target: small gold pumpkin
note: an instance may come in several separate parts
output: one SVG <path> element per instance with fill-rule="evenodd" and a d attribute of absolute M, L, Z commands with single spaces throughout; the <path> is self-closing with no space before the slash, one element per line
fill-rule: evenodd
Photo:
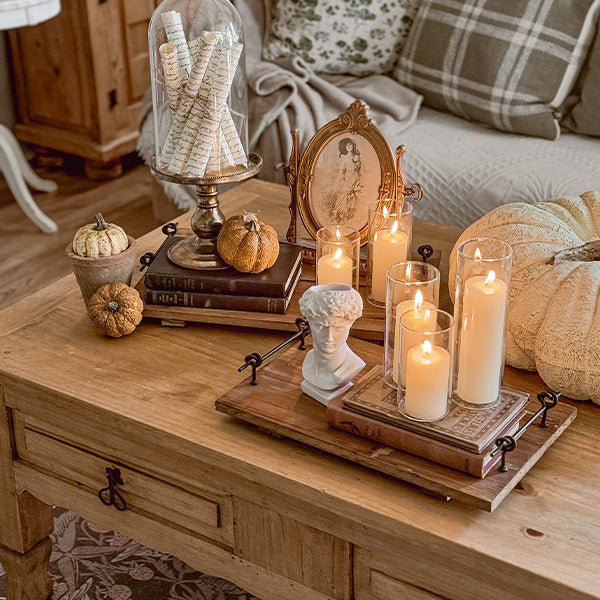
<path fill-rule="evenodd" d="M 80 228 L 75 234 L 72 245 L 73 251 L 76 255 L 85 257 L 96 258 L 118 254 L 127 249 L 129 243 L 127 235 L 123 229 L 119 226 L 111 223 L 106 223 L 101 213 L 95 215 L 96 223 L 88 224 Z"/>
<path fill-rule="evenodd" d="M 88 304 L 88 313 L 94 326 L 103 333 L 115 338 L 127 335 L 133 332 L 142 319 L 143 303 L 137 290 L 123 283 L 109 283 L 101 286 L 91 297 Z"/>
<path fill-rule="evenodd" d="M 217 248 L 220 255 L 225 262 L 239 271 L 245 273 L 259 273 L 271 267 L 276 261 L 279 254 L 279 242 L 275 229 L 259 220 L 255 214 L 249 213 L 230 217 L 224 224 L 219 233 L 217 241 Z"/>

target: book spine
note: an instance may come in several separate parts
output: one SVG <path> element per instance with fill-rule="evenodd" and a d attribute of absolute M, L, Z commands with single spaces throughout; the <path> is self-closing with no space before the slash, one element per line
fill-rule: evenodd
<path fill-rule="evenodd" d="M 193 292 L 209 294 L 233 294 L 237 295 L 273 297 L 280 298 L 284 297 L 286 292 L 282 283 L 269 281 L 257 282 L 247 282 L 242 279 L 235 279 L 231 278 L 219 280 L 215 278 L 203 279 L 199 277 L 189 278 L 147 272 L 144 278 L 146 288 L 162 291 L 174 291 Z"/>
<path fill-rule="evenodd" d="M 287 307 L 287 298 L 282 298 L 238 295 L 206 294 L 190 292 L 150 289 L 146 289 L 145 300 L 146 304 L 154 304 L 195 308 L 210 309 L 220 309 L 284 314 Z"/>
<path fill-rule="evenodd" d="M 417 456 L 477 477 L 483 478 L 496 462 L 500 461 L 500 453 L 492 458 L 485 451 L 480 454 L 473 453 L 444 443 L 439 441 L 384 422 L 375 420 L 361 414 L 350 412 L 335 404 L 328 406 L 327 415 L 329 425 Z"/>

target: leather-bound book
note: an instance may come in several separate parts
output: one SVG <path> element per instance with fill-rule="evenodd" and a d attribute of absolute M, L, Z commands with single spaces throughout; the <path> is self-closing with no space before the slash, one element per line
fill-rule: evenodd
<path fill-rule="evenodd" d="M 501 451 L 493 457 L 489 454 L 496 448 L 493 441 L 479 453 L 469 451 L 410 430 L 351 411 L 343 407 L 342 400 L 339 396 L 331 402 L 327 409 L 328 424 L 331 426 L 420 457 L 480 478 L 484 478 L 501 459 Z M 500 432 L 495 439 L 504 435 L 509 435 L 517 431 L 524 410 Z"/>
<path fill-rule="evenodd" d="M 287 294 L 283 297 L 267 296 L 254 296 L 250 295 L 194 292 L 174 290 L 165 290 L 146 288 L 144 295 L 144 300 L 146 304 L 177 306 L 207 309 L 217 309 L 284 314 L 287 310 L 301 273 L 301 268 L 299 264 Z"/>
<path fill-rule="evenodd" d="M 184 238 L 174 236 L 166 240 L 147 269 L 144 279 L 145 287 L 152 290 L 190 292 L 199 292 L 210 294 L 226 294 L 283 298 L 287 297 L 296 280 L 296 276 L 301 264 L 301 248 L 297 245 L 281 242 L 279 255 L 274 265 L 269 269 L 257 274 L 239 272 L 231 267 L 220 270 L 195 270 L 182 267 L 170 261 L 167 255 L 168 248 Z"/>
<path fill-rule="evenodd" d="M 448 414 L 440 421 L 426 422 L 414 421 L 401 414 L 397 406 L 396 391 L 384 383 L 380 365 L 370 371 L 353 389 L 332 401 L 327 410 L 327 417 L 329 425 L 423 458 L 481 478 L 485 476 L 501 458 L 501 452 L 491 458 L 490 454 L 495 448 L 495 439 L 514 433 L 519 427 L 529 395 L 520 391 L 502 388 L 503 398 L 495 407 L 483 410 L 472 410 L 452 404 Z"/>

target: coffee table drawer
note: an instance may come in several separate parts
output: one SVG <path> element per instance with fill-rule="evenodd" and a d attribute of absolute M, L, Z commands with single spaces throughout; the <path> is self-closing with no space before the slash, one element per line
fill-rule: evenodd
<path fill-rule="evenodd" d="M 424 580 L 418 581 L 418 577 L 411 581 L 408 572 L 405 580 L 402 568 L 389 568 L 395 565 L 385 564 L 377 555 L 355 546 L 354 557 L 354 597 L 358 600 L 387 600 L 391 599 L 414 600 L 451 600 L 446 596 L 440 595 L 428 589 L 430 582 Z"/>
<path fill-rule="evenodd" d="M 89 491 L 93 494 L 92 501 L 101 504 L 99 492 L 105 490 L 102 496 L 108 502 L 110 495 L 107 468 L 119 470 L 122 483 L 116 485 L 117 495 L 114 510 L 121 509 L 129 510 L 175 524 L 193 533 L 228 546 L 233 546 L 233 522 L 231 496 L 212 490 L 202 490 L 202 493 L 191 492 L 171 483 L 166 482 L 127 466 L 125 461 L 108 459 L 98 453 L 69 444 L 55 437 L 23 425 L 15 430 L 17 451 L 19 458 Z"/>

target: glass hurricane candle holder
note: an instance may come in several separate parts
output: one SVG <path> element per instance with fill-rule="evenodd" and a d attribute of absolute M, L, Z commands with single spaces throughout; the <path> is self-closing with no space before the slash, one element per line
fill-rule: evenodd
<path fill-rule="evenodd" d="M 399 355 L 400 318 L 404 312 L 414 309 L 419 310 L 418 316 L 422 318 L 422 326 L 427 328 L 428 320 L 432 318 L 431 311 L 437 309 L 439 299 L 440 271 L 432 265 L 417 261 L 408 261 L 391 265 L 388 269 L 386 275 L 386 312 L 383 373 L 384 380 L 389 386 L 396 388 L 398 384 L 400 353 Z M 425 314 L 429 310 L 429 317 Z"/>
<path fill-rule="evenodd" d="M 403 375 L 402 382 L 398 387 L 398 408 L 403 415 L 411 419 L 422 421 L 433 421 L 441 419 L 447 414 L 452 395 L 452 380 L 453 376 L 452 359 L 454 340 L 454 317 L 445 311 L 433 309 L 427 327 L 421 327 L 422 322 L 417 309 L 404 312 L 400 319 L 400 352 L 406 359 L 401 367 Z"/>
<path fill-rule="evenodd" d="M 465 241 L 458 246 L 454 313 L 456 322 L 455 381 L 454 401 L 469 408 L 489 408 L 501 399 L 500 388 L 503 374 L 505 347 L 505 328 L 508 303 L 508 293 L 513 252 L 511 246 L 499 240 L 482 238 Z"/>
<path fill-rule="evenodd" d="M 401 203 L 393 201 L 380 200 L 369 205 L 368 238 L 368 265 L 367 298 L 370 303 L 377 306 L 385 306 L 386 290 L 386 271 L 393 263 L 404 262 L 410 257 L 410 251 L 412 232 L 412 205 L 405 201 Z"/>
<path fill-rule="evenodd" d="M 359 287 L 360 234 L 357 230 L 349 226 L 337 225 L 330 225 L 317 230 L 316 243 L 316 281 L 317 285 L 340 284 L 351 286 L 358 291 Z"/>

